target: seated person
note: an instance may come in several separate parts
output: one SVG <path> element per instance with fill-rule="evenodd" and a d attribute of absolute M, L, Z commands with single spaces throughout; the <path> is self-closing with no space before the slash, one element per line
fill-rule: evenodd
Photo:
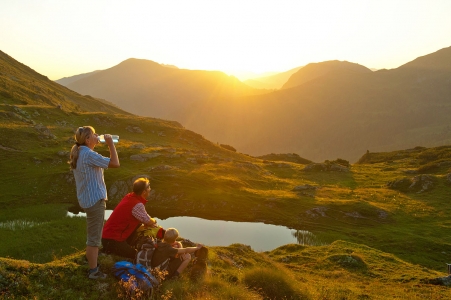
<path fill-rule="evenodd" d="M 151 263 L 152 268 L 160 268 L 160 270 L 165 270 L 169 273 L 166 275 L 166 279 L 178 277 L 188 265 L 191 259 L 190 253 L 193 253 L 203 247 L 203 245 L 198 243 L 196 247 L 191 247 L 183 248 L 181 243 L 175 241 L 179 235 L 178 231 L 174 228 L 170 228 L 166 230 L 166 231 L 162 242 L 157 243 L 157 247 L 153 255 Z"/>
<path fill-rule="evenodd" d="M 145 207 L 146 199 L 149 195 L 151 190 L 149 180 L 146 178 L 138 178 L 133 184 L 133 192 L 126 195 L 117 206 L 105 224 L 103 229 L 102 238 L 103 252 L 110 254 L 114 254 L 128 258 L 134 259 L 136 255 L 136 251 L 134 247 L 130 245 L 128 240 L 132 235 L 136 229 L 142 225 L 146 226 L 155 227 L 156 223 L 155 219 L 151 218 L 146 211 Z"/>

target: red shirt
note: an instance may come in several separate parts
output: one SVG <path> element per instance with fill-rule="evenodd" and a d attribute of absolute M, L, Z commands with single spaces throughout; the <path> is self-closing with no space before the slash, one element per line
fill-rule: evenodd
<path fill-rule="evenodd" d="M 130 193 L 125 196 L 113 211 L 113 212 L 105 224 L 103 229 L 102 238 L 107 239 L 112 239 L 120 242 L 126 240 L 141 223 L 137 218 L 133 216 L 132 211 L 136 204 L 140 203 L 144 204 L 148 201 L 141 196 L 134 193 Z"/>

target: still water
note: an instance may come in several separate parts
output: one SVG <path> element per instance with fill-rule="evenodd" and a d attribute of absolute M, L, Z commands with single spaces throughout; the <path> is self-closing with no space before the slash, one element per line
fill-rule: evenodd
<path fill-rule="evenodd" d="M 254 251 L 270 251 L 280 246 L 292 243 L 297 243 L 303 245 L 323 245 L 312 232 L 301 230 L 294 230 L 283 226 L 279 226 L 261 223 L 222 221 L 218 220 L 209 220 L 192 217 L 172 217 L 164 220 L 156 219 L 158 224 L 166 229 L 172 227 L 177 229 L 182 237 L 189 239 L 194 242 L 202 243 L 208 246 L 229 246 L 230 244 L 239 243 L 251 246 Z M 84 217 L 84 213 L 75 214 L 68 212 L 67 215 L 71 217 L 77 216 Z M 113 210 L 106 210 L 105 219 L 108 219 Z"/>

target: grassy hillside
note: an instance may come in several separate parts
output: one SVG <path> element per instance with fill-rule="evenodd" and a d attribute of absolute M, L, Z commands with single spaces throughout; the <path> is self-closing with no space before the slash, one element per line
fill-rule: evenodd
<path fill-rule="evenodd" d="M 418 148 L 387 153 L 366 152 L 358 162 L 347 167 L 344 160 L 327 161 L 321 164 L 286 159 L 292 155 L 272 155 L 261 159 L 228 150 L 175 122 L 129 115 L 105 101 L 79 95 L 55 83 L 2 53 L 0 57 L 0 192 L 0 281 L 0 295 L 28 298 L 32 297 L 53 299 L 74 298 L 111 299 L 116 291 L 115 281 L 111 278 L 104 284 L 88 281 L 84 276 L 87 267 L 82 252 L 85 246 L 85 219 L 66 217 L 67 209 L 77 210 L 77 202 L 73 177 L 66 162 L 76 128 L 82 125 L 91 125 L 100 133 L 111 133 L 121 135 L 117 147 L 121 163 L 121 168 L 106 171 L 105 176 L 109 197 L 108 208 L 113 209 L 128 190 L 131 180 L 138 175 L 148 175 L 151 180 L 152 192 L 147 209 L 154 217 L 188 216 L 236 221 L 262 222 L 311 231 L 327 244 L 321 247 L 285 246 L 268 253 L 256 253 L 244 246 L 212 247 L 210 273 L 204 281 L 195 284 L 186 279 L 165 284 L 163 290 L 171 291 L 175 298 L 232 298 L 261 299 L 268 282 L 283 280 L 285 294 L 302 299 L 389 299 L 397 297 L 407 299 L 445 299 L 449 289 L 428 284 L 427 280 L 444 275 L 445 263 L 450 262 L 451 247 L 449 189 L 450 147 Z M 111 266 L 115 257 L 102 257 L 101 264 L 107 268 Z M 97 150 L 107 156 L 106 146 L 99 146 Z M 420 186 L 413 184 L 420 174 Z"/>
<path fill-rule="evenodd" d="M 329 246 L 311 247 L 292 244 L 280 247 L 270 252 L 256 253 L 246 245 L 236 244 L 226 247 L 210 247 L 208 273 L 203 277 L 196 280 L 189 279 L 189 268 L 179 280 L 165 282 L 155 291 L 152 299 L 316 299 L 448 299 L 450 294 L 449 287 L 430 284 L 432 279 L 444 274 L 423 267 L 405 262 L 394 256 L 369 247 L 341 241 L 337 241 Z M 24 261 L 0 258 L 0 295 L 7 298 L 84 299 L 141 299 L 137 297 L 130 297 L 113 276 L 102 282 L 86 279 L 87 266 L 82 252 L 44 264 L 37 264 Z M 104 270 L 109 271 L 118 257 L 110 256 L 101 256 L 99 260 Z"/>

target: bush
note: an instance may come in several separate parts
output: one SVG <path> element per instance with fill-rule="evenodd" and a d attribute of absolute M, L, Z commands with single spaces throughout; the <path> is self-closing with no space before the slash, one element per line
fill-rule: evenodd
<path fill-rule="evenodd" d="M 332 164 L 341 165 L 346 167 L 350 167 L 350 165 L 349 161 L 343 159 L 337 158 L 336 160 L 332 161 L 326 160 L 325 163 L 328 164 Z"/>
<path fill-rule="evenodd" d="M 266 299 L 302 299 L 309 298 L 303 296 L 296 288 L 296 283 L 282 271 L 276 268 L 272 269 L 260 267 L 246 271 L 244 274 L 244 282 L 249 288 L 254 290 L 260 294 Z"/>
<path fill-rule="evenodd" d="M 418 173 L 422 174 L 429 173 L 433 173 L 438 171 L 440 167 L 438 163 L 432 162 L 433 163 L 428 163 L 419 167 L 418 169 Z"/>
<path fill-rule="evenodd" d="M 237 151 L 235 148 L 229 145 L 224 144 L 220 144 L 220 148 L 221 147 L 228 150 L 235 152 Z"/>

